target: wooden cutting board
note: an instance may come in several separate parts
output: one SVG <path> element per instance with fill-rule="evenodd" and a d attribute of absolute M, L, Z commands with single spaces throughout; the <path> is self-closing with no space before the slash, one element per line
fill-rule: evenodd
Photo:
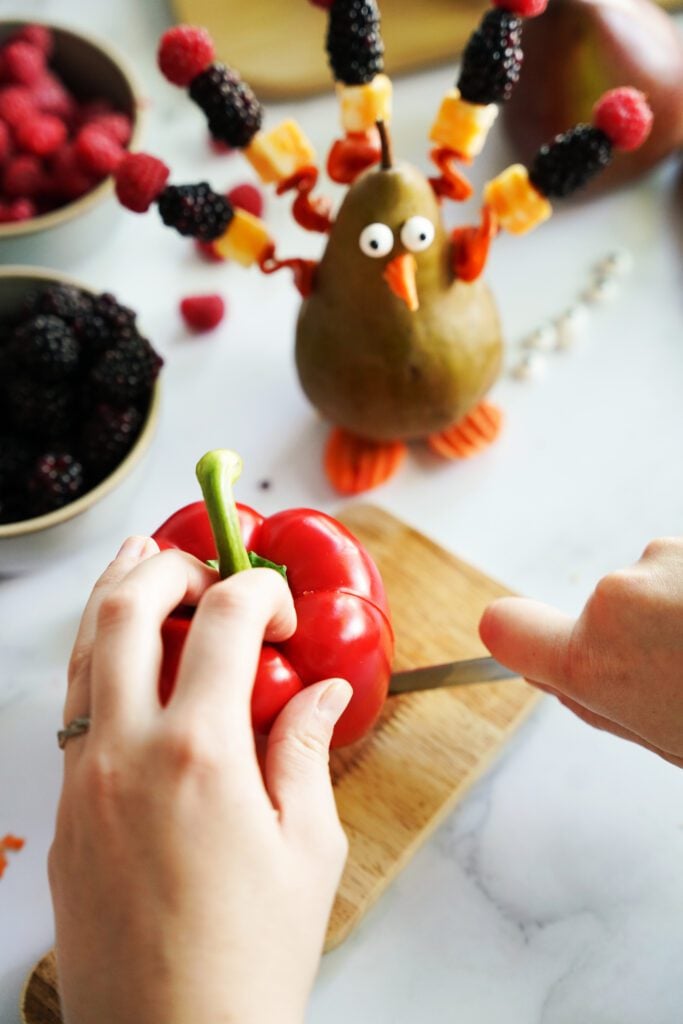
<path fill-rule="evenodd" d="M 178 21 L 204 25 L 214 37 L 220 58 L 236 67 L 263 100 L 280 100 L 333 89 L 324 47 L 328 13 L 306 0 L 252 0 L 247 6 L 240 0 L 171 0 Z M 470 34 L 489 5 L 486 0 L 381 0 L 382 33 L 386 49 L 386 69 L 389 74 L 403 73 L 437 63 L 451 62 L 455 72 L 456 61 Z M 659 0 L 668 8 L 680 7 L 682 0 Z M 439 98 L 434 96 L 434 115 Z"/>
<path fill-rule="evenodd" d="M 332 772 L 339 812 L 350 842 L 349 857 L 329 923 L 326 950 L 339 945 L 498 753 L 505 741 L 535 705 L 538 695 L 520 679 L 498 683 L 389 698 L 377 728 L 362 741 L 332 755 Z M 339 517 L 370 550 L 377 562 L 388 590 L 397 640 L 395 668 L 403 669 L 476 656 L 485 653 L 476 629 L 482 611 L 490 601 L 509 592 L 505 588 L 471 566 L 457 559 L 399 520 L 373 506 L 349 506 Z M 54 960 L 51 952 L 39 963 L 30 978 L 22 1000 L 25 1024 L 60 1024 Z"/>

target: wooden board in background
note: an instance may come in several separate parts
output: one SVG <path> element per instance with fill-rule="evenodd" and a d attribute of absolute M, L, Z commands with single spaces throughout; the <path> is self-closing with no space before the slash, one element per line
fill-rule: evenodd
<path fill-rule="evenodd" d="M 497 683 L 390 698 L 377 727 L 363 741 L 332 755 L 332 770 L 339 813 L 350 841 L 349 856 L 330 921 L 326 946 L 330 950 L 342 941 L 494 758 L 507 738 L 536 704 L 537 694 L 520 679 Z M 388 590 L 397 641 L 395 668 L 405 669 L 484 654 L 476 629 L 482 611 L 491 600 L 508 592 L 500 584 L 448 553 L 400 521 L 373 506 L 350 506 L 339 517 L 367 546 L 377 562 Z M 26 1024 L 60 1024 L 53 955 L 49 953 L 35 970 L 27 986 L 22 1007 Z"/>
<path fill-rule="evenodd" d="M 333 89 L 324 49 L 327 13 L 306 0 L 252 0 L 247 6 L 240 0 L 172 0 L 172 7 L 179 21 L 204 25 L 214 37 L 220 58 L 236 67 L 263 100 L 287 99 Z M 380 0 L 382 15 L 382 33 L 386 49 L 386 68 L 389 74 L 397 74 L 448 61 L 455 63 L 468 37 L 489 5 L 486 0 Z M 681 6 L 681 0 L 661 0 L 662 6 L 672 9 Z"/>

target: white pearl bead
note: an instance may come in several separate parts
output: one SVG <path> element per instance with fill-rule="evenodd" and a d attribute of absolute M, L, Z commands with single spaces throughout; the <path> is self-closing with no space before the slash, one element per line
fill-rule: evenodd
<path fill-rule="evenodd" d="M 546 361 L 537 351 L 523 356 L 511 369 L 511 376 L 518 380 L 528 380 L 541 376 L 545 369 Z"/>
<path fill-rule="evenodd" d="M 597 278 L 582 292 L 581 297 L 582 301 L 588 305 L 595 305 L 609 300 L 615 297 L 618 289 L 613 279 L 609 277 L 602 276 Z"/>
<path fill-rule="evenodd" d="M 620 249 L 609 253 L 596 265 L 595 270 L 598 276 L 624 276 L 633 268 L 633 257 L 630 251 L 626 249 Z"/>
<path fill-rule="evenodd" d="M 580 333 L 584 330 L 588 320 L 588 312 L 585 306 L 581 304 L 576 304 L 568 309 L 555 320 L 556 338 L 556 349 L 563 350 L 569 349 Z"/>
<path fill-rule="evenodd" d="M 533 351 L 546 352 L 552 351 L 555 347 L 556 343 L 556 330 L 552 324 L 543 324 L 531 332 L 522 340 L 521 345 L 524 349 Z"/>

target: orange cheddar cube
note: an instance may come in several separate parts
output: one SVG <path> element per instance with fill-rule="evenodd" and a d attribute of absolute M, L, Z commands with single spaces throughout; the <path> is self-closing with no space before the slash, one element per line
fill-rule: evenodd
<path fill-rule="evenodd" d="M 489 131 L 498 116 L 498 106 L 494 103 L 486 105 L 472 104 L 462 99 L 458 88 L 453 88 L 445 96 L 431 130 L 429 138 L 440 146 L 450 149 L 468 158 L 476 157 L 482 150 Z"/>
<path fill-rule="evenodd" d="M 337 84 L 337 92 L 340 104 L 341 122 L 344 130 L 349 133 L 363 133 L 373 128 L 378 120 L 390 124 L 392 113 L 392 82 L 386 74 L 377 74 L 371 82 L 358 85 Z"/>
<path fill-rule="evenodd" d="M 537 191 L 530 181 L 526 167 L 520 164 L 515 164 L 507 168 L 499 175 L 486 184 L 484 191 L 484 203 L 493 210 L 501 227 L 512 234 L 524 234 L 549 218 L 552 213 L 552 207 L 549 201 Z"/>
<path fill-rule="evenodd" d="M 258 132 L 244 152 L 264 183 L 280 183 L 287 180 L 306 167 L 315 166 L 317 162 L 315 150 L 296 121 L 290 118 L 267 132 Z"/>
<path fill-rule="evenodd" d="M 212 243 L 213 247 L 222 258 L 233 260 L 245 266 L 250 266 L 258 262 L 272 245 L 272 240 L 263 221 L 259 218 L 244 210 L 238 208 L 234 211 L 234 216 L 223 235 Z"/>

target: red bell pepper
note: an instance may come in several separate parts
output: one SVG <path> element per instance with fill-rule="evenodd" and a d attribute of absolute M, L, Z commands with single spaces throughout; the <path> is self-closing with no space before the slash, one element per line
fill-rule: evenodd
<path fill-rule="evenodd" d="M 297 630 L 285 643 L 263 645 L 252 697 L 252 721 L 255 732 L 266 735 L 283 706 L 305 686 L 329 677 L 345 677 L 353 687 L 353 697 L 335 729 L 332 746 L 341 746 L 356 741 L 374 725 L 387 695 L 393 652 L 393 636 L 389 610 L 380 574 L 366 550 L 344 526 L 322 512 L 301 508 L 279 512 L 266 518 L 247 506 L 235 504 L 231 488 L 241 472 L 241 459 L 230 451 L 209 452 L 197 465 L 197 474 L 205 500 L 180 509 L 153 534 L 160 548 L 180 548 L 207 562 L 217 559 L 221 578 L 263 563 L 285 570 L 297 614 Z M 195 609 L 183 606 L 173 612 L 162 629 L 164 652 L 160 681 L 160 699 L 165 704 L 171 697 L 180 657 Z"/>

